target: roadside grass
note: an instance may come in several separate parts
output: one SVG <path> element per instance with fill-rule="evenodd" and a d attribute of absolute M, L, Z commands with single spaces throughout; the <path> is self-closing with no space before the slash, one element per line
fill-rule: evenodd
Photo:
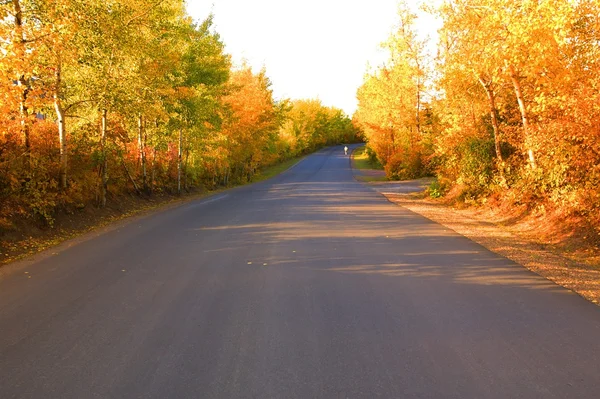
<path fill-rule="evenodd" d="M 387 177 L 383 176 L 376 176 L 360 175 L 356 175 L 355 178 L 357 181 L 362 182 L 368 183 L 371 182 L 386 182 L 390 180 Z"/>
<path fill-rule="evenodd" d="M 366 147 L 362 146 L 353 151 L 352 156 L 352 167 L 356 169 L 364 169 L 383 170 L 383 166 L 378 162 L 373 162 L 370 160 L 366 151 Z"/>
<path fill-rule="evenodd" d="M 381 173 L 383 169 L 382 165 L 378 162 L 372 162 L 369 158 L 366 152 L 366 147 L 358 147 L 355 151 L 353 151 L 351 156 L 352 168 L 360 171 L 361 172 L 355 175 L 355 179 L 361 182 L 381 182 L 388 181 L 387 177 Z"/>
<path fill-rule="evenodd" d="M 271 178 L 285 171 L 300 161 L 303 157 L 296 157 L 298 158 L 293 158 L 278 164 L 267 167 L 259 171 L 252 179 L 251 183 L 260 182 Z"/>

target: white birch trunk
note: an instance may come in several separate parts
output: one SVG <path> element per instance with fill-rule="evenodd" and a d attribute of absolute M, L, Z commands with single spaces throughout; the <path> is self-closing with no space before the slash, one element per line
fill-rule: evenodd
<path fill-rule="evenodd" d="M 182 158 L 182 150 L 183 134 L 181 128 L 179 131 L 179 136 L 178 157 L 178 163 L 177 188 L 177 192 L 180 196 L 181 194 L 181 190 Z"/>
<path fill-rule="evenodd" d="M 139 153 L 142 175 L 142 181 L 143 191 L 147 193 L 148 191 L 148 186 L 146 165 L 145 144 L 144 130 L 143 119 L 141 113 L 138 118 L 138 133 Z"/>
<path fill-rule="evenodd" d="M 59 180 L 59 187 L 65 191 L 68 183 L 67 176 L 68 161 L 66 131 L 66 117 L 61 98 L 61 86 L 62 82 L 61 69 L 61 62 L 59 58 L 55 76 L 56 80 L 55 82 L 56 86 L 54 92 L 54 105 L 56 113 L 59 138 L 60 157 Z"/>
<path fill-rule="evenodd" d="M 500 145 L 499 132 L 499 125 L 497 117 L 497 110 L 495 100 L 495 94 L 490 85 L 490 84 L 485 82 L 482 78 L 478 76 L 479 81 L 483 87 L 486 92 L 488 98 L 488 102 L 494 135 L 494 142 L 496 155 L 499 162 L 502 163 L 503 161 Z"/>
<path fill-rule="evenodd" d="M 107 110 L 103 108 L 101 119 L 101 141 L 102 153 L 101 176 L 101 188 L 100 205 L 103 209 L 106 205 L 106 200 L 108 177 L 108 173 L 107 168 L 108 164 L 107 159 L 106 143 L 107 135 Z"/>
<path fill-rule="evenodd" d="M 24 159 L 24 165 L 28 174 L 31 172 L 31 155 L 30 130 L 29 111 L 27 105 L 27 100 L 29 92 L 28 83 L 24 73 L 20 71 L 17 74 L 17 83 L 20 87 L 21 91 L 19 109 L 20 109 L 21 127 L 22 133 L 24 137 L 25 146 Z M 24 58 L 26 53 L 26 49 L 25 45 L 26 41 L 23 29 L 23 14 L 20 2 L 20 0 L 12 0 L 14 11 L 14 26 L 16 33 L 14 42 L 15 46 L 20 51 L 19 56 Z"/>
<path fill-rule="evenodd" d="M 526 149 L 530 166 L 534 169 L 537 167 L 533 150 L 530 146 L 531 135 L 527 113 L 523 95 L 521 86 L 515 70 L 513 66 L 509 65 L 508 67 L 510 75 L 511 80 L 513 84 L 519 107 L 522 119 Z"/>

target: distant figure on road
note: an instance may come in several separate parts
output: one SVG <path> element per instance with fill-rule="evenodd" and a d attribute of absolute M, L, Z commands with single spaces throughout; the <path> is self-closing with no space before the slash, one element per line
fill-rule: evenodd
<path fill-rule="evenodd" d="M 344 148 L 345 155 L 347 155 L 348 149 L 348 148 L 346 145 Z"/>

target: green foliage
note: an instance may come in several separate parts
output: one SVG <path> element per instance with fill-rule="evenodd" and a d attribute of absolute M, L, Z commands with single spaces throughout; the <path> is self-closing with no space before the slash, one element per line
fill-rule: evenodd
<path fill-rule="evenodd" d="M 23 192 L 26 206 L 30 209 L 30 215 L 34 217 L 39 217 L 45 225 L 52 227 L 54 223 L 54 215 L 56 208 L 58 197 L 58 193 L 56 192 L 57 182 L 53 180 L 48 181 L 30 182 L 26 183 Z"/>
<path fill-rule="evenodd" d="M 368 146 L 362 146 L 353 151 L 352 154 L 353 168 L 358 169 L 368 169 L 383 170 L 383 166 L 379 163 L 376 157 L 372 151 L 370 151 Z"/>
<path fill-rule="evenodd" d="M 459 167 L 461 172 L 459 176 L 458 183 L 466 186 L 475 192 L 486 188 L 490 183 L 493 173 L 493 141 L 488 138 L 483 139 L 474 137 L 458 146 L 457 150 L 460 155 Z"/>
<path fill-rule="evenodd" d="M 308 153 L 324 146 L 337 144 L 358 142 L 359 131 L 348 117 L 339 109 L 324 106 L 317 100 L 296 100 L 291 103 L 285 114 L 286 118 L 279 131 L 279 139 L 283 142 L 283 146 L 294 156 Z"/>
<path fill-rule="evenodd" d="M 370 163 L 372 164 L 374 169 L 383 169 L 383 166 L 377 156 L 377 154 L 369 145 L 365 145 L 365 150 L 364 150 L 368 158 Z"/>
<path fill-rule="evenodd" d="M 430 185 L 427 189 L 427 194 L 432 198 L 436 198 L 434 199 L 440 198 L 444 196 L 446 190 L 445 189 L 438 179 L 434 179 Z"/>

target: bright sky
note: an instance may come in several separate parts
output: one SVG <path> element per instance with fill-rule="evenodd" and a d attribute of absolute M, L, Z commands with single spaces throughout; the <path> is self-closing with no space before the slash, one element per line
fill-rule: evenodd
<path fill-rule="evenodd" d="M 232 55 L 235 65 L 245 60 L 257 71 L 264 66 L 271 81 L 276 98 L 307 99 L 319 99 L 325 105 L 341 108 L 351 117 L 357 106 L 356 91 L 363 81 L 368 65 L 377 66 L 386 58 L 379 45 L 389 37 L 396 23 L 397 0 L 188 0 L 188 13 L 196 20 L 203 20 L 213 11 L 215 27 L 226 46 L 226 52 Z M 408 1 L 416 4 L 416 0 Z"/>

